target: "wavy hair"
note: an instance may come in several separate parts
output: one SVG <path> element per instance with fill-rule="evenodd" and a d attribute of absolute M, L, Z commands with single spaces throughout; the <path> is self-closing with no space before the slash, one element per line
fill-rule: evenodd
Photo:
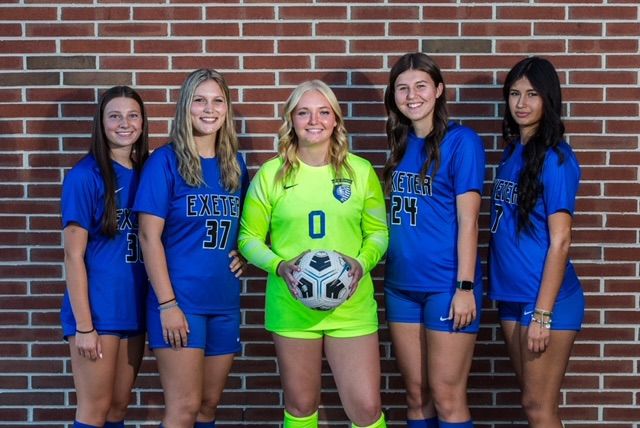
<path fill-rule="evenodd" d="M 552 148 L 558 155 L 561 164 L 564 160 L 558 148 L 564 137 L 565 128 L 561 118 L 562 114 L 562 99 L 560 83 L 557 72 L 551 62 L 543 58 L 534 56 L 521 60 L 508 72 L 503 87 L 503 97 L 506 105 L 503 121 L 503 136 L 509 154 L 513 153 L 516 144 L 519 144 L 521 137 L 519 128 L 511 113 L 509 106 L 509 96 L 511 88 L 520 78 L 527 78 L 534 89 L 542 99 L 543 110 L 541 119 L 536 128 L 534 133 L 526 143 L 523 150 L 524 164 L 518 180 L 518 230 L 527 229 L 531 224 L 529 217 L 543 188 L 540 177 L 545 158 L 548 150 Z"/>
<path fill-rule="evenodd" d="M 401 113 L 395 102 L 395 83 L 399 75 L 408 70 L 419 70 L 429 74 L 436 87 L 442 83 L 442 93 L 435 101 L 433 120 L 433 129 L 425 138 L 425 161 L 421 169 L 420 178 L 422 182 L 428 170 L 433 164 L 433 174 L 437 174 L 440 164 L 440 145 L 447 131 L 448 115 L 446 104 L 446 87 L 440 70 L 434 59 L 423 53 L 418 52 L 414 53 L 408 53 L 399 58 L 390 70 L 389 82 L 384 95 L 384 101 L 387 114 L 386 129 L 390 153 L 383 170 L 383 176 L 386 193 L 390 192 L 393 172 L 402 159 L 406 150 L 408 135 L 412 125 L 411 121 Z"/>
<path fill-rule="evenodd" d="M 349 151 L 348 142 L 348 135 L 339 103 L 334 93 L 327 84 L 319 80 L 312 80 L 301 83 L 292 91 L 283 108 L 283 123 L 279 129 L 278 136 L 278 154 L 283 162 L 276 176 L 276 182 L 283 182 L 289 180 L 299 165 L 299 161 L 297 157 L 298 145 L 298 137 L 295 132 L 293 121 L 293 113 L 303 95 L 309 91 L 318 91 L 327 99 L 334 113 L 337 123 L 331 137 L 332 143 L 329 147 L 329 160 L 336 177 L 341 177 L 345 172 L 348 177 L 354 177 L 353 171 L 347 160 Z"/>
<path fill-rule="evenodd" d="M 115 190 L 117 186 L 116 174 L 112 162 L 108 140 L 105 133 L 103 118 L 105 109 L 108 103 L 115 98 L 130 98 L 136 101 L 140 109 L 143 121 L 143 125 L 140 136 L 133 146 L 129 157 L 135 170 L 140 171 L 149 154 L 148 147 L 148 123 L 143 101 L 139 94 L 133 89 L 127 86 L 116 86 L 107 90 L 100 96 L 97 109 L 94 116 L 91 141 L 89 152 L 95 159 L 99 168 L 105 188 L 104 204 L 105 208 L 101 221 L 102 232 L 106 235 L 113 238 L 117 233 L 117 204 Z"/>
<path fill-rule="evenodd" d="M 171 138 L 178 161 L 178 168 L 180 174 L 187 184 L 194 187 L 205 185 L 202 169 L 202 165 L 193 134 L 193 128 L 190 111 L 194 94 L 198 86 L 204 82 L 210 80 L 215 81 L 223 91 L 227 108 L 226 119 L 216 134 L 215 147 L 215 154 L 218 159 L 221 175 L 221 184 L 227 191 L 235 191 L 241 186 L 241 170 L 237 158 L 238 140 L 234 124 L 234 118 L 231 104 L 229 87 L 221 74 L 213 69 L 198 69 L 188 75 L 181 87 L 171 131 Z"/>

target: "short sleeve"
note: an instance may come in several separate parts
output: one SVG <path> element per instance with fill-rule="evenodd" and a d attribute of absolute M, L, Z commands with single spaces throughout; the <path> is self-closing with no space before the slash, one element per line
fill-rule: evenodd
<path fill-rule="evenodd" d="M 543 168 L 542 178 L 543 190 L 543 198 L 546 214 L 548 216 L 560 211 L 565 211 L 572 215 L 575 209 L 575 202 L 579 184 L 580 176 L 580 168 L 576 158 L 571 149 L 565 146 L 567 149 L 561 151 L 562 159 L 554 150 L 549 150 Z"/>
<path fill-rule="evenodd" d="M 138 212 L 150 214 L 166 219 L 169 210 L 174 180 L 172 172 L 177 172 L 176 166 L 171 164 L 170 157 L 173 153 L 171 148 L 165 146 L 155 151 L 145 163 L 141 176 L 137 192 L 133 210 Z"/>
<path fill-rule="evenodd" d="M 483 141 L 475 132 L 467 128 L 462 128 L 459 132 L 458 141 L 451 166 L 453 169 L 452 173 L 454 182 L 454 189 L 456 196 L 471 191 L 482 192 L 485 173 L 485 154 Z"/>
<path fill-rule="evenodd" d="M 97 182 L 96 177 L 91 170 L 82 168 L 72 168 L 64 179 L 61 200 L 62 227 L 66 227 L 71 223 L 76 223 L 86 230 L 91 230 L 92 221 L 98 208 L 98 203 L 104 196 L 103 190 L 104 186 Z"/>

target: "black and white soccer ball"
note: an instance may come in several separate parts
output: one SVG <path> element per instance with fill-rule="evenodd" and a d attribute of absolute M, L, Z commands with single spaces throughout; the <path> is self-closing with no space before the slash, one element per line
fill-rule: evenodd
<path fill-rule="evenodd" d="M 304 254 L 296 263 L 302 269 L 293 275 L 298 282 L 297 286 L 299 294 L 298 299 L 306 306 L 312 309 L 324 311 L 334 309 L 346 300 L 350 292 L 352 284 L 352 277 L 348 275 L 351 267 L 343 257 L 335 251 L 327 250 L 313 250 Z"/>

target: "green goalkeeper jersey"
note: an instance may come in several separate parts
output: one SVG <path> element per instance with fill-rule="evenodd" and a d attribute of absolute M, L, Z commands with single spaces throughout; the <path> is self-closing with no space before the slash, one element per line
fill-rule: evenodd
<path fill-rule="evenodd" d="M 270 159 L 260 168 L 250 185 L 243 207 L 239 237 L 239 250 L 251 263 L 268 272 L 266 297 L 265 322 L 268 331 L 330 330 L 340 328 L 356 327 L 364 324 L 377 323 L 377 306 L 373 296 L 373 285 L 369 272 L 377 265 L 387 248 L 388 236 L 384 198 L 378 177 L 368 161 L 350 153 L 347 161 L 353 170 L 353 177 L 336 178 L 331 166 L 312 167 L 299 161 L 299 167 L 283 182 L 276 182 L 275 177 L 282 164 L 281 158 Z M 310 249 L 336 250 L 358 260 L 362 266 L 364 274 L 355 293 L 338 308 L 326 312 L 309 309 L 292 296 L 285 282 L 276 272 L 279 261 L 289 260 Z"/>

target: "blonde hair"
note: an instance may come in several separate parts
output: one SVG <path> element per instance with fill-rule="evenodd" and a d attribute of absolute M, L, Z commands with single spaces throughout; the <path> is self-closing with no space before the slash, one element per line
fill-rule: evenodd
<path fill-rule="evenodd" d="M 283 122 L 278 133 L 278 153 L 283 162 L 276 176 L 276 182 L 281 182 L 290 179 L 299 165 L 297 156 L 298 140 L 293 123 L 293 113 L 303 95 L 309 91 L 318 91 L 327 99 L 334 113 L 337 123 L 331 137 L 332 143 L 329 147 L 329 161 L 337 177 L 341 177 L 344 171 L 348 177 L 353 177 L 353 171 L 348 163 L 347 158 L 349 152 L 348 141 L 348 135 L 339 103 L 333 91 L 323 82 L 319 80 L 310 80 L 302 83 L 295 88 L 285 103 L 283 110 Z"/>
<path fill-rule="evenodd" d="M 196 88 L 205 81 L 212 80 L 219 85 L 224 94 L 227 110 L 225 121 L 217 132 L 215 144 L 215 151 L 221 174 L 221 183 L 227 191 L 235 191 L 240 187 L 241 175 L 240 165 L 237 160 L 238 140 L 235 129 L 229 89 L 222 75 L 217 71 L 210 69 L 198 69 L 189 74 L 182 85 L 177 103 L 175 116 L 171 132 L 171 137 L 178 160 L 179 173 L 189 186 L 199 187 L 205 184 L 200 159 L 193 134 L 190 110 Z"/>

